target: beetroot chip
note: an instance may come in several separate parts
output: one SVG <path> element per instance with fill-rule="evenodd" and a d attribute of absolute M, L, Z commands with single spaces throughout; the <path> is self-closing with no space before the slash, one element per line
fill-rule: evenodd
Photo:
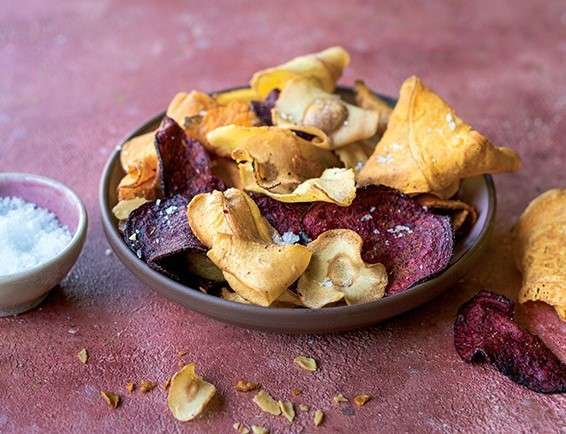
<path fill-rule="evenodd" d="M 159 163 L 160 186 L 164 197 L 168 197 L 175 194 L 180 194 L 191 197 L 199 193 L 215 190 L 225 190 L 225 184 L 211 173 L 211 160 L 205 148 L 196 140 L 188 139 L 183 129 L 172 119 L 165 116 L 156 134 L 156 146 Z"/>
<path fill-rule="evenodd" d="M 369 186 L 358 189 L 356 197 L 352 204 L 346 207 L 320 202 L 313 205 L 306 213 L 303 219 L 303 227 L 307 235 L 313 239 L 325 231 L 333 229 L 349 229 L 358 233 L 364 241 L 362 249 L 362 258 L 369 263 L 382 263 L 390 273 L 387 295 L 402 292 L 420 281 L 440 272 L 448 265 L 453 253 L 454 239 L 449 217 L 434 214 L 420 206 L 412 199 L 395 190 L 379 186 Z"/>
<path fill-rule="evenodd" d="M 188 251 L 205 253 L 207 249 L 203 246 L 190 229 L 186 215 L 186 209 L 189 199 L 181 195 L 176 195 L 168 198 L 146 203 L 132 212 L 127 220 L 124 230 L 124 240 L 130 248 L 139 258 L 143 260 L 152 268 L 177 280 L 186 280 L 182 273 L 182 255 Z"/>
<path fill-rule="evenodd" d="M 541 339 L 521 328 L 513 319 L 514 303 L 505 297 L 485 290 L 480 292 L 460 308 L 454 326 L 454 342 L 456 350 L 462 359 L 468 363 L 487 361 L 491 363 L 504 375 L 513 381 L 526 387 L 536 392 L 545 393 L 566 393 L 566 365 L 547 348 Z"/>
<path fill-rule="evenodd" d="M 280 93 L 279 89 L 274 89 L 269 93 L 263 101 L 251 101 L 252 107 L 256 115 L 260 119 L 262 126 L 273 126 L 271 111 L 274 107 L 276 103 Z"/>
<path fill-rule="evenodd" d="M 302 221 L 303 217 L 310 207 L 310 203 L 286 203 L 278 201 L 268 196 L 255 193 L 250 193 L 250 195 L 260 209 L 261 213 L 276 230 L 281 234 L 291 232 L 300 236 L 302 240 L 308 242 L 305 234 L 304 234 Z"/>

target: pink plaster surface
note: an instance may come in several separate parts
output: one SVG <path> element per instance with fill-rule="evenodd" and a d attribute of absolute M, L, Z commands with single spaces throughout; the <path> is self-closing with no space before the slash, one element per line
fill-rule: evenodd
<path fill-rule="evenodd" d="M 238 2 L 21 0 L 2 3 L 0 17 L 0 171 L 28 171 L 62 180 L 82 195 L 92 219 L 85 249 L 76 267 L 39 309 L 15 318 L 0 319 L 0 432 L 232 432 L 234 421 L 264 425 L 274 432 L 565 432 L 566 396 L 542 396 L 512 383 L 489 367 L 465 365 L 453 350 L 452 326 L 457 307 L 484 286 L 514 297 L 521 282 L 511 260 L 510 227 L 530 199 L 548 188 L 566 185 L 566 72 L 566 4 L 562 1 L 528 2 L 509 1 L 441 2 L 332 2 L 328 1 Z M 176 91 L 194 89 L 209 91 L 244 82 L 258 69 L 333 44 L 343 44 L 352 53 L 352 64 L 342 82 L 348 83 L 361 76 L 374 88 L 395 96 L 403 79 L 416 73 L 454 104 L 460 114 L 499 145 L 515 146 L 524 158 L 524 169 L 519 174 L 498 176 L 499 210 L 495 235 L 481 263 L 441 298 L 375 328 L 336 336 L 297 336 L 271 335 L 231 327 L 191 312 L 154 294 L 133 278 L 108 249 L 97 215 L 97 182 L 105 160 L 122 136 L 165 107 Z M 201 419 L 185 424 L 175 421 L 166 408 L 166 395 L 161 387 L 145 395 L 126 395 L 124 384 L 144 378 L 161 382 L 177 369 L 178 351 L 188 351 L 185 360 L 197 362 L 199 372 L 218 387 L 220 398 Z M 291 399 L 324 410 L 327 418 L 320 428 L 312 426 L 312 413 L 299 415 L 293 424 L 260 412 L 251 401 L 251 395 L 234 392 L 233 383 L 240 378 L 259 382 L 276 397 L 290 399 L 292 387 L 303 389 L 303 396 Z M 525 310 L 525 321 L 565 358 L 566 332 L 550 308 L 534 305 Z M 349 397 L 364 392 L 375 397 L 363 408 L 331 403 L 337 391 Z M 296 355 L 312 355 L 321 363 L 315 374 L 298 371 L 291 362 Z M 98 395 L 101 388 L 121 393 L 124 401 L 118 410 L 109 410 Z M 75 355 L 84 346 L 91 353 L 88 365 L 81 365 Z"/>

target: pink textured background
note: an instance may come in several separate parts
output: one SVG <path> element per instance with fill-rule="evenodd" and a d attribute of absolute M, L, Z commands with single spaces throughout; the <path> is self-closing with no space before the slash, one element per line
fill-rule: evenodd
<path fill-rule="evenodd" d="M 34 172 L 64 181 L 83 197 L 91 217 L 88 240 L 77 266 L 39 309 L 16 318 L 0 319 L 0 432 L 230 432 L 233 421 L 262 424 L 277 432 L 411 432 L 566 431 L 566 396 L 541 396 L 512 383 L 489 367 L 465 365 L 453 351 L 452 325 L 457 307 L 484 286 L 514 297 L 520 282 L 511 260 L 509 228 L 531 198 L 552 186 L 566 186 L 566 73 L 566 5 L 563 1 L 527 2 L 508 1 L 432 2 L 334 2 L 325 1 L 243 2 L 21 0 L 2 3 L 0 17 L 0 170 Z M 495 236 L 481 263 L 445 295 L 412 312 L 368 330 L 336 336 L 278 336 L 237 329 L 194 314 L 149 292 L 110 254 L 98 220 L 97 180 L 109 152 L 126 133 L 166 106 L 176 91 L 194 89 L 209 91 L 245 82 L 255 70 L 338 42 L 351 51 L 352 63 L 342 82 L 361 77 L 378 90 L 395 96 L 402 80 L 415 72 L 453 104 L 461 115 L 498 144 L 516 147 L 526 162 L 520 174 L 498 176 L 499 210 Z M 162 387 L 146 395 L 125 396 L 120 409 L 111 412 L 97 395 L 101 388 L 124 393 L 124 383 L 145 378 L 161 382 L 176 369 L 180 349 L 198 364 L 200 373 L 216 385 L 222 397 L 203 418 L 185 425 L 169 416 Z M 327 415 L 323 427 L 313 428 L 311 415 L 300 414 L 294 424 L 261 413 L 246 395 L 235 393 L 232 384 L 240 377 L 260 382 L 276 397 L 289 398 L 292 387 L 304 389 L 304 396 L 293 400 L 323 409 Z M 535 305 L 526 310 L 525 321 L 564 357 L 566 353 L 566 332 L 550 308 Z M 339 410 L 330 400 L 338 391 L 350 397 L 362 391 L 375 397 L 361 410 L 345 404 Z M 292 358 L 303 353 L 315 356 L 322 368 L 312 375 L 293 368 Z M 92 357 L 84 367 L 74 354 L 85 346 Z"/>

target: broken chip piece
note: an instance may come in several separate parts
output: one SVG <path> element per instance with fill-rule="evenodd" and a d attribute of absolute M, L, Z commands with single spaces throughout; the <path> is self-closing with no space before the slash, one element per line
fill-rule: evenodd
<path fill-rule="evenodd" d="M 283 401 L 279 400 L 278 402 L 279 408 L 280 406 L 281 414 L 291 423 L 292 423 L 295 417 L 295 412 L 294 407 L 292 402 L 288 401 Z"/>
<path fill-rule="evenodd" d="M 470 363 L 486 361 L 491 363 L 504 375 L 513 381 L 526 387 L 536 392 L 545 393 L 566 393 L 566 365 L 547 348 L 541 339 L 521 328 L 513 319 L 514 303 L 502 295 L 483 290 L 466 303 L 460 307 L 454 326 L 454 344 L 457 352 L 465 362 Z"/>
<path fill-rule="evenodd" d="M 147 393 L 154 389 L 157 385 L 157 383 L 149 380 L 144 380 L 146 379 L 142 380 L 141 380 L 140 384 L 139 389 L 141 393 Z"/>
<path fill-rule="evenodd" d="M 252 432 L 254 434 L 269 434 L 269 432 L 265 427 L 254 425 L 251 426 Z"/>
<path fill-rule="evenodd" d="M 126 389 L 130 395 L 134 391 L 136 386 L 135 385 L 133 382 L 128 382 L 126 385 Z"/>
<path fill-rule="evenodd" d="M 120 405 L 121 399 L 119 395 L 110 391 L 102 390 L 100 393 L 100 395 L 111 409 L 115 409 Z"/>
<path fill-rule="evenodd" d="M 213 94 L 212 96 L 218 104 L 225 105 L 229 103 L 234 101 L 243 102 L 251 102 L 257 99 L 257 95 L 254 90 L 249 87 L 244 87 L 231 90 L 224 91 Z"/>
<path fill-rule="evenodd" d="M 89 356 L 87 351 L 86 348 L 82 348 L 77 354 L 77 357 L 82 364 L 86 364 L 88 360 L 88 356 Z"/>
<path fill-rule="evenodd" d="M 541 301 L 553 306 L 561 319 L 566 322 L 566 248 L 566 189 L 552 189 L 535 198 L 528 206 L 519 219 L 514 229 L 515 247 L 515 257 L 517 266 L 523 275 L 523 281 L 519 296 L 519 302 L 524 303 L 528 301 Z"/>
<path fill-rule="evenodd" d="M 313 372 L 317 370 L 317 365 L 316 360 L 310 357 L 304 356 L 297 356 L 294 360 L 295 364 L 303 369 L 308 371 Z"/>
<path fill-rule="evenodd" d="M 259 384 L 254 382 L 244 380 L 240 380 L 236 383 L 235 388 L 236 390 L 242 392 L 247 392 L 255 390 L 257 390 L 259 386 Z"/>
<path fill-rule="evenodd" d="M 338 229 L 325 232 L 320 235 L 307 246 L 312 253 L 311 262 L 298 282 L 297 289 L 305 306 L 312 308 L 320 308 L 328 304 L 336 302 L 344 298 L 347 304 L 356 304 L 374 301 L 383 297 L 388 280 L 387 273 L 383 264 L 366 264 L 361 257 L 361 252 L 363 240 L 356 232 L 346 229 Z"/>
<path fill-rule="evenodd" d="M 324 413 L 320 410 L 316 410 L 313 418 L 315 426 L 320 426 L 322 423 L 324 419 Z"/>
<path fill-rule="evenodd" d="M 333 399 L 334 403 L 338 404 L 342 403 L 349 402 L 347 398 L 342 395 L 344 394 L 341 393 L 339 393 L 333 397 Z"/>
<path fill-rule="evenodd" d="M 359 407 L 364 406 L 367 402 L 371 400 L 371 396 L 366 394 L 359 394 L 355 396 L 353 400 L 355 404 Z"/>
<path fill-rule="evenodd" d="M 389 188 L 376 186 L 368 186 L 358 190 L 352 204 L 348 208 L 326 203 L 314 203 L 303 216 L 303 228 L 309 238 L 314 239 L 324 232 L 334 229 L 349 229 L 357 233 L 364 241 L 362 248 L 362 258 L 367 263 L 382 263 L 388 273 L 387 294 L 392 294 L 406 290 L 418 282 L 443 270 L 448 264 L 452 256 L 454 243 L 452 230 L 449 218 L 423 209 L 415 200 Z"/>
<path fill-rule="evenodd" d="M 400 97 L 391 116 L 387 129 L 376 147 L 375 151 L 358 175 L 360 184 L 381 184 L 395 188 L 404 193 L 431 193 L 442 198 L 448 198 L 455 192 L 461 179 L 487 173 L 511 172 L 519 169 L 521 162 L 516 152 L 509 148 L 495 147 L 483 136 L 455 115 L 454 110 L 436 94 L 424 86 L 420 79 L 413 76 L 406 80 L 401 87 Z"/>
<path fill-rule="evenodd" d="M 348 52 L 341 47 L 336 46 L 324 50 L 320 52 L 305 55 L 297 57 L 283 64 L 257 72 L 254 74 L 250 82 L 250 86 L 260 98 L 265 98 L 273 89 L 282 89 L 287 82 L 292 79 L 298 77 L 310 77 L 317 80 L 320 87 L 327 92 L 333 92 L 336 86 L 336 82 L 340 77 L 344 68 L 350 63 L 350 57 Z"/>
<path fill-rule="evenodd" d="M 216 392 L 216 388 L 211 384 L 205 381 L 195 373 L 195 364 L 191 363 L 186 365 L 180 370 L 172 376 L 168 392 L 167 403 L 171 412 L 176 419 L 182 421 L 188 421 L 193 419 L 197 416 L 202 413 L 208 402 L 212 399 Z"/>
<path fill-rule="evenodd" d="M 254 396 L 253 401 L 261 410 L 270 414 L 277 416 L 281 415 L 281 409 L 277 401 L 273 399 L 271 395 L 262 389 Z"/>

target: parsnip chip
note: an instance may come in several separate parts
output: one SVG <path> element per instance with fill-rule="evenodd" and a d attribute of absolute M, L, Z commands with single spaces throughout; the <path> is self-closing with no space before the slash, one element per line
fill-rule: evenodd
<path fill-rule="evenodd" d="M 279 408 L 280 406 L 281 414 L 291 423 L 292 423 L 295 417 L 295 412 L 294 407 L 292 402 L 288 401 L 283 401 L 279 400 L 278 402 Z"/>
<path fill-rule="evenodd" d="M 254 425 L 251 426 L 252 432 L 254 434 L 269 434 L 269 432 L 265 427 Z"/>
<path fill-rule="evenodd" d="M 349 304 L 367 303 L 383 297 L 388 280 L 387 273 L 383 264 L 366 264 L 361 257 L 362 239 L 356 232 L 346 229 L 337 229 L 324 232 L 308 245 L 309 250 L 313 253 L 309 266 L 298 282 L 297 290 L 305 306 L 312 308 L 320 308 L 328 304 L 344 299 Z"/>
<path fill-rule="evenodd" d="M 196 195 L 187 206 L 187 214 L 190 227 L 198 239 L 206 246 L 211 248 L 216 234 L 230 234 L 245 240 L 272 242 L 273 237 L 276 232 L 262 215 L 254 201 L 244 192 L 237 189 L 231 188 L 223 192 L 216 191 Z"/>
<path fill-rule="evenodd" d="M 242 392 L 247 392 L 257 390 L 259 386 L 259 384 L 254 382 L 244 380 L 240 380 L 236 383 L 235 388 L 236 390 Z"/>
<path fill-rule="evenodd" d="M 82 364 L 86 364 L 88 360 L 88 353 L 86 349 L 84 348 L 77 353 L 77 357 Z"/>
<path fill-rule="evenodd" d="M 257 305 L 268 306 L 278 299 L 281 295 L 307 268 L 311 255 L 310 251 L 306 247 L 297 244 L 283 246 L 261 242 L 246 240 L 230 235 L 219 233 L 214 239 L 212 246 L 207 255 L 224 273 L 225 278 L 234 291 L 244 298 Z"/>
<path fill-rule="evenodd" d="M 528 206 L 519 219 L 514 229 L 515 241 L 515 258 L 517 266 L 523 275 L 522 287 L 519 293 L 519 302 L 524 303 L 528 301 L 541 301 L 553 306 L 561 319 L 566 322 L 566 189 L 552 189 L 535 198 Z"/>
<path fill-rule="evenodd" d="M 314 414 L 314 422 L 315 426 L 320 426 L 322 423 L 324 419 L 324 413 L 320 410 L 316 410 Z"/>
<path fill-rule="evenodd" d="M 448 212 L 451 214 L 452 227 L 455 232 L 462 228 L 463 225 L 468 221 L 471 226 L 476 222 L 478 216 L 475 208 L 471 205 L 459 200 L 441 199 L 431 194 L 422 194 L 414 198 L 421 206 L 431 209 Z"/>
<path fill-rule="evenodd" d="M 190 363 L 174 374 L 171 380 L 167 400 L 168 406 L 173 415 L 177 420 L 184 421 L 192 420 L 202 412 L 207 404 L 216 393 L 216 388 L 211 384 L 205 381 L 195 373 L 195 364 Z"/>
<path fill-rule="evenodd" d="M 253 402 L 263 411 L 273 415 L 278 416 L 281 414 L 281 410 L 277 401 L 272 398 L 271 395 L 264 390 L 260 390 L 253 399 Z"/>
<path fill-rule="evenodd" d="M 332 140 L 321 143 L 314 143 L 320 146 L 328 146 L 328 149 L 334 149 L 361 140 L 368 139 L 376 134 L 379 118 L 378 114 L 374 111 L 361 108 L 342 101 L 339 96 L 326 92 L 318 87 L 318 83 L 313 78 L 297 78 L 286 83 L 272 111 L 272 117 L 275 125 L 284 126 L 301 125 L 318 128 L 324 132 Z"/>
<path fill-rule="evenodd" d="M 289 193 L 305 180 L 319 177 L 325 169 L 340 166 L 339 161 L 333 153 L 327 150 L 319 148 L 312 143 L 297 136 L 290 129 L 275 127 L 244 127 L 233 125 L 228 125 L 214 130 L 207 134 L 207 139 L 212 151 L 219 156 L 232 158 L 236 160 L 246 154 L 246 160 L 254 159 L 254 174 L 258 185 L 275 193 Z"/>
<path fill-rule="evenodd" d="M 455 115 L 453 109 L 436 94 L 424 86 L 420 79 L 413 76 L 405 81 L 401 88 L 399 100 L 392 114 L 387 128 L 375 151 L 359 174 L 359 184 L 381 184 L 395 188 L 405 193 L 432 193 L 442 198 L 447 198 L 454 193 L 461 179 L 487 173 L 509 172 L 518 170 L 521 163 L 517 153 L 509 148 L 493 146 L 487 139 Z"/>
<path fill-rule="evenodd" d="M 310 357 L 304 356 L 297 356 L 294 360 L 295 364 L 303 369 L 308 371 L 313 372 L 317 370 L 317 365 L 316 360 Z"/>
<path fill-rule="evenodd" d="M 100 393 L 101 396 L 110 408 L 115 409 L 120 405 L 121 399 L 119 395 L 115 393 L 108 391 L 103 390 Z"/>
<path fill-rule="evenodd" d="M 319 201 L 332 203 L 343 206 L 347 206 L 351 204 L 354 199 L 356 194 L 355 177 L 353 169 L 331 168 L 324 171 L 320 177 L 308 179 L 297 186 L 292 192 L 286 193 L 277 193 L 262 187 L 258 182 L 257 164 L 246 151 L 235 151 L 235 155 L 239 164 L 241 178 L 246 190 L 266 195 L 275 199 L 281 202 L 314 202 Z"/>
<path fill-rule="evenodd" d="M 336 82 L 340 77 L 344 68 L 349 64 L 350 58 L 348 52 L 341 47 L 332 47 L 320 52 L 297 57 L 284 64 L 257 72 L 253 76 L 250 82 L 250 86 L 260 98 L 264 98 L 274 89 L 282 89 L 287 82 L 292 79 L 298 77 L 311 77 L 317 80 L 320 87 L 327 92 L 333 92 L 336 86 Z"/>
<path fill-rule="evenodd" d="M 246 87 L 227 91 L 214 94 L 213 97 L 218 104 L 225 105 L 231 102 L 237 101 L 240 102 L 245 102 L 247 103 L 260 98 L 252 88 Z"/>
<path fill-rule="evenodd" d="M 393 110 L 391 106 L 384 100 L 371 91 L 362 80 L 356 80 L 354 85 L 355 91 L 355 97 L 357 105 L 365 109 L 374 111 L 378 117 L 378 124 L 377 129 L 379 133 L 383 133 L 387 127 L 389 119 Z"/>
<path fill-rule="evenodd" d="M 126 220 L 132 211 L 138 208 L 145 203 L 149 201 L 142 197 L 137 197 L 132 199 L 119 201 L 113 208 L 112 211 L 113 215 L 119 220 Z"/>
<path fill-rule="evenodd" d="M 364 406 L 367 402 L 371 400 L 371 396 L 370 396 L 366 394 L 358 394 L 360 395 L 356 395 L 353 400 L 355 404 L 359 407 Z"/>

